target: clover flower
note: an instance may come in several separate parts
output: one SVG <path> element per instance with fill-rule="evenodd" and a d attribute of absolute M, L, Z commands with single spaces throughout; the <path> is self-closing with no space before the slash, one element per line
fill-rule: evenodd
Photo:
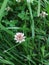
<path fill-rule="evenodd" d="M 12 8 L 8 6 L 9 7 L 5 8 L 6 11 L 9 12 L 7 11 L 12 11 Z"/>
<path fill-rule="evenodd" d="M 26 37 L 25 38 L 24 33 L 19 32 L 15 34 L 14 39 L 15 40 L 17 41 L 15 42 L 20 42 L 18 43 L 24 42 Z"/>
<path fill-rule="evenodd" d="M 46 12 L 42 11 L 40 15 L 42 17 L 44 17 L 48 15 Z"/>
<path fill-rule="evenodd" d="M 30 3 L 30 0 L 27 0 L 28 3 Z"/>
<path fill-rule="evenodd" d="M 21 0 L 16 0 L 16 2 L 21 2 Z"/>
<path fill-rule="evenodd" d="M 33 3 L 34 0 L 27 0 L 27 3 Z"/>

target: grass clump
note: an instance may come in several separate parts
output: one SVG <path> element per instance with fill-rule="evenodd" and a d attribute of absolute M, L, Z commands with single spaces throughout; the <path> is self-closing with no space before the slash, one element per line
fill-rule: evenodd
<path fill-rule="evenodd" d="M 1 0 L 0 3 L 0 65 L 49 65 L 49 0 L 32 0 L 28 2 L 26 1 L 28 0 L 18 0 L 20 1 L 12 0 Z M 16 33 L 23 33 L 22 35 L 18 35 L 18 37 Z M 16 41 L 14 40 L 14 36 L 16 39 Z M 25 35 L 25 39 L 24 37 Z M 16 38 L 15 36 L 16 35 Z M 22 43 L 19 43 L 20 42 Z"/>

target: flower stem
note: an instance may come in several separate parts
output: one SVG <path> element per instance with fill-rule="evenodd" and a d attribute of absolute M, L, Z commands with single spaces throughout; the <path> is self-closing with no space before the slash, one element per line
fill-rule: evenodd
<path fill-rule="evenodd" d="M 34 29 L 34 23 L 33 16 L 32 12 L 31 5 L 30 3 L 27 3 L 30 14 L 31 20 L 31 25 L 32 35 L 33 41 L 34 39 L 35 34 Z"/>

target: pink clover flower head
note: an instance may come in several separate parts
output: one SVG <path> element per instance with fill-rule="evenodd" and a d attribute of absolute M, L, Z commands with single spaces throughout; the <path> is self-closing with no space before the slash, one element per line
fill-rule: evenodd
<path fill-rule="evenodd" d="M 20 43 L 24 42 L 26 37 L 25 38 L 24 33 L 19 32 L 15 34 L 14 39 L 15 41 L 16 39 L 16 43 L 19 42 Z"/>

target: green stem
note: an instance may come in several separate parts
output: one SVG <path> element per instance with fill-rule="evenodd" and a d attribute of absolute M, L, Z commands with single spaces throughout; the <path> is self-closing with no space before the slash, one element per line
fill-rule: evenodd
<path fill-rule="evenodd" d="M 2 18 L 3 17 L 4 11 L 6 7 L 7 3 L 9 0 L 4 0 L 4 1 L 1 7 L 0 12 L 0 22 Z"/>
<path fill-rule="evenodd" d="M 40 0 L 38 0 L 38 8 L 37 12 L 38 18 L 40 15 L 40 4 L 41 6 Z"/>
<path fill-rule="evenodd" d="M 34 33 L 34 23 L 32 11 L 30 3 L 27 3 L 30 14 L 31 20 L 31 24 L 32 36 L 34 42 L 35 31 Z"/>
<path fill-rule="evenodd" d="M 4 51 L 6 54 L 6 52 L 11 50 L 15 48 L 17 46 L 21 44 L 16 44 L 16 45 Z"/>

